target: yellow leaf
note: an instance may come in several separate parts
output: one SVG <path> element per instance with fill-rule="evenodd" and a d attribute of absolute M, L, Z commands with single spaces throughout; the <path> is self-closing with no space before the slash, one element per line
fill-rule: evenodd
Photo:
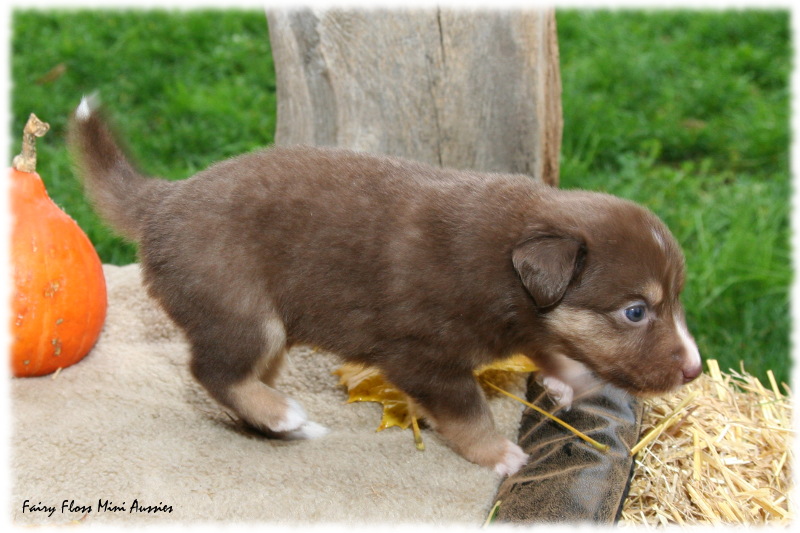
<path fill-rule="evenodd" d="M 339 383 L 347 388 L 349 396 L 348 403 L 359 401 L 371 401 L 381 403 L 383 408 L 382 418 L 377 431 L 396 426 L 405 429 L 412 425 L 414 416 L 408 397 L 385 378 L 378 369 L 355 363 L 345 363 L 332 373 L 340 377 Z M 481 367 L 474 372 L 480 382 L 487 380 L 495 381 L 502 380 L 501 376 L 511 373 L 536 371 L 536 367 L 528 358 L 522 355 L 516 355 Z"/>
<path fill-rule="evenodd" d="M 349 396 L 348 403 L 360 401 L 371 401 L 381 403 L 383 407 L 383 415 L 377 431 L 396 426 L 406 429 L 411 425 L 411 418 L 407 396 L 384 378 L 377 368 L 364 366 L 356 363 L 346 363 L 333 372 L 340 377 L 339 383 L 347 388 Z"/>

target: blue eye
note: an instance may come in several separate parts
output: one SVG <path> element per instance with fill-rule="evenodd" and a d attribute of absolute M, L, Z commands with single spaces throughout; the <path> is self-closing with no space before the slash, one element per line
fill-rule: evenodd
<path fill-rule="evenodd" d="M 638 304 L 629 307 L 624 310 L 625 316 L 630 322 L 638 323 L 644 319 L 646 315 L 646 309 L 645 305 Z"/>

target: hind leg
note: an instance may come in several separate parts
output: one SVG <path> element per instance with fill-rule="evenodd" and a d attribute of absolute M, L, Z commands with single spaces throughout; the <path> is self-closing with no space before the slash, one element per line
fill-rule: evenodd
<path fill-rule="evenodd" d="M 387 378 L 409 395 L 421 409 L 434 428 L 454 450 L 468 460 L 482 466 L 488 467 L 503 475 L 511 475 L 524 465 L 528 458 L 521 448 L 498 433 L 484 395 L 471 371 L 467 369 L 440 368 L 409 371 L 407 367 L 401 371 L 385 370 Z"/>
<path fill-rule="evenodd" d="M 260 323 L 216 317 L 213 325 L 206 324 L 195 332 L 187 332 L 192 345 L 192 372 L 195 377 L 219 403 L 230 409 L 247 424 L 268 435 L 283 438 L 314 438 L 324 435 L 327 431 L 324 427 L 308 420 L 305 412 L 299 404 L 271 386 L 277 374 L 286 349 L 286 335 L 282 322 L 274 316 Z"/>

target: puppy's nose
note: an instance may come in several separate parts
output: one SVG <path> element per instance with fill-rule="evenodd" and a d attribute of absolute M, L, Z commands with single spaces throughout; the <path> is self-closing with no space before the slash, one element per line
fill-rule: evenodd
<path fill-rule="evenodd" d="M 698 377 L 702 372 L 702 365 L 689 365 L 691 366 L 684 367 L 682 371 L 683 375 L 684 383 L 688 383 L 692 381 Z"/>

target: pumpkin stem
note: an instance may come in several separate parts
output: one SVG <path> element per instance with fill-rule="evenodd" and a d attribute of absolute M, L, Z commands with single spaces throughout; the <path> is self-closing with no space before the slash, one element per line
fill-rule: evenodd
<path fill-rule="evenodd" d="M 22 152 L 18 155 L 14 157 L 12 164 L 13 168 L 19 171 L 31 173 L 36 172 L 36 137 L 41 137 L 49 130 L 50 126 L 31 113 L 23 131 Z"/>

